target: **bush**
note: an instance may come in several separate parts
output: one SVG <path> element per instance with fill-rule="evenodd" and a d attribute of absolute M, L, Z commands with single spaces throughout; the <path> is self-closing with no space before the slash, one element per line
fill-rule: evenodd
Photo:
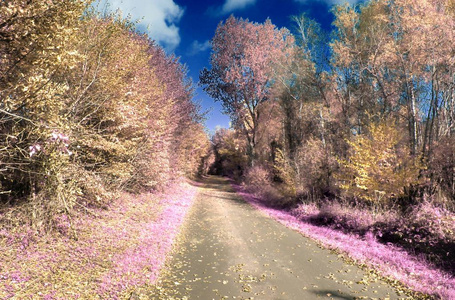
<path fill-rule="evenodd" d="M 439 194 L 441 198 L 445 197 L 452 200 L 452 206 L 455 206 L 455 201 L 454 203 L 455 196 L 455 142 L 453 138 L 446 137 L 437 143 L 433 151 L 433 155 L 429 161 L 429 168 L 427 172 L 432 182 L 432 186 Z"/>
<path fill-rule="evenodd" d="M 248 191 L 252 193 L 259 198 L 263 202 L 268 205 L 276 207 L 281 207 L 285 206 L 290 201 L 280 193 L 277 188 L 274 187 L 272 180 L 272 175 L 270 171 L 265 167 L 260 165 L 256 165 L 246 170 L 243 180 L 243 183 Z"/>
<path fill-rule="evenodd" d="M 90 11 L 89 1 L 34 1 L 16 0 L 0 5 L 0 17 L 6 21 L 0 28 L 0 35 L 9 41 L 0 45 L 0 98 L 3 102 L 0 113 L 0 165 L 0 205 L 27 203 L 24 211 L 29 214 L 29 220 L 38 226 L 53 227 L 55 216 L 65 215 L 70 218 L 76 208 L 104 205 L 105 199 L 120 191 L 139 192 L 162 187 L 180 174 L 195 175 L 208 147 L 208 140 L 203 128 L 199 106 L 192 102 L 194 90 L 183 65 L 173 56 L 168 56 L 161 47 L 144 35 L 135 32 L 134 24 L 115 15 L 102 17 Z"/>
<path fill-rule="evenodd" d="M 310 139 L 304 144 L 298 148 L 295 161 L 297 177 L 297 193 L 305 195 L 305 197 L 315 199 L 323 197 L 324 195 L 335 194 L 335 189 L 332 175 L 337 166 L 337 163 L 335 159 L 330 153 L 329 149 L 326 149 L 321 141 L 317 139 Z"/>
<path fill-rule="evenodd" d="M 455 271 L 455 254 L 453 250 L 455 245 L 455 217 L 452 212 L 426 198 L 422 203 L 411 207 L 406 212 L 402 213 L 392 209 L 379 209 L 375 206 L 367 205 L 361 203 L 353 204 L 333 201 L 302 203 L 291 209 L 291 214 L 303 221 L 320 226 L 326 226 L 347 233 L 353 233 L 366 239 L 373 237 L 383 243 L 391 243 L 397 245 L 414 254 L 422 255 L 438 266 L 450 272 Z"/>
<path fill-rule="evenodd" d="M 279 149 L 277 149 L 275 157 L 274 166 L 274 172 L 277 178 L 280 180 L 284 194 L 292 197 L 296 197 L 296 184 L 295 180 L 296 176 L 294 169 L 291 166 L 289 161 L 283 151 Z"/>
<path fill-rule="evenodd" d="M 301 219 L 318 225 L 322 225 L 346 232 L 356 233 L 362 236 L 369 232 L 373 232 L 379 236 L 381 236 L 384 229 L 383 224 L 396 224 L 400 218 L 399 214 L 393 211 L 383 209 L 381 210 L 363 205 L 359 204 L 355 205 L 348 203 L 344 203 L 336 201 L 322 201 L 318 204 L 313 202 L 300 204 L 291 210 L 292 214 Z"/>
<path fill-rule="evenodd" d="M 271 186 L 272 182 L 272 176 L 270 172 L 265 167 L 258 165 L 257 165 L 248 169 L 244 177 L 244 182 L 250 191 L 255 192 L 260 192 L 264 187 Z"/>
<path fill-rule="evenodd" d="M 383 120 L 376 124 L 370 124 L 367 128 L 368 133 L 357 135 L 353 137 L 352 141 L 348 141 L 350 147 L 348 160 L 340 160 L 342 167 L 338 175 L 339 181 L 339 185 L 348 197 L 361 199 L 369 203 L 382 205 L 393 199 L 409 196 L 408 192 L 410 187 L 418 185 L 420 181 L 419 176 L 419 172 L 422 168 L 417 157 L 412 157 L 404 139 L 403 135 L 393 121 Z"/>

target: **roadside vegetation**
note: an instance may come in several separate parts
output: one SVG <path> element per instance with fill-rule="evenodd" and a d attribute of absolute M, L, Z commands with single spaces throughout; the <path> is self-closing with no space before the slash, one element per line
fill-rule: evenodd
<path fill-rule="evenodd" d="M 433 271 L 425 273 L 411 285 L 414 270 L 405 268 L 383 273 L 419 291 L 445 299 L 453 299 L 455 287 L 455 124 L 454 45 L 455 13 L 453 1 L 431 0 L 418 1 L 402 0 L 397 1 L 375 0 L 357 6 L 343 5 L 333 8 L 335 19 L 332 33 L 324 32 L 317 23 L 302 15 L 294 18 L 295 27 L 290 30 L 277 28 L 268 20 L 261 24 L 232 16 L 219 25 L 212 41 L 211 68 L 201 71 L 201 84 L 208 94 L 221 103 L 232 120 L 233 128 L 218 130 L 212 138 L 214 162 L 211 173 L 229 176 L 240 182 L 268 208 L 280 211 L 317 231 L 328 229 L 326 235 L 345 234 L 377 245 L 378 249 L 386 246 L 416 258 Z M 380 270 L 386 268 L 387 260 L 372 265 Z M 390 260 L 394 261 L 395 251 L 384 250 Z M 361 263 L 367 263 L 368 254 Z"/>
<path fill-rule="evenodd" d="M 202 124 L 203 114 L 193 100 L 193 85 L 179 59 L 167 53 L 147 36 L 136 32 L 134 24 L 115 15 L 99 15 L 86 0 L 44 1 L 13 0 L 0 3 L 0 294 L 0 298 L 85 299 L 105 299 L 128 298 L 130 291 L 150 283 L 155 279 L 185 214 L 195 196 L 195 188 L 185 180 L 203 172 L 203 160 L 209 148 L 209 141 Z"/>
<path fill-rule="evenodd" d="M 333 32 L 324 32 L 318 24 L 302 15 L 294 18 L 294 29 L 277 29 L 269 19 L 260 24 L 232 16 L 219 25 L 212 41 L 211 69 L 201 70 L 200 84 L 208 94 L 221 103 L 232 120 L 232 129 L 219 129 L 209 141 L 202 125 L 203 114 L 192 100 L 194 88 L 178 58 L 168 54 L 150 38 L 136 32 L 134 24 L 115 15 L 101 15 L 93 11 L 88 0 L 41 1 L 15 0 L 0 4 L 0 220 L 0 297 L 59 299 L 84 298 L 128 298 L 154 282 L 196 192 L 186 179 L 208 171 L 240 180 L 258 207 L 329 246 L 347 253 L 359 263 L 376 268 L 380 274 L 435 298 L 450 299 L 455 298 L 455 61 L 455 5 L 453 0 L 374 0 L 358 6 L 335 6 Z"/>

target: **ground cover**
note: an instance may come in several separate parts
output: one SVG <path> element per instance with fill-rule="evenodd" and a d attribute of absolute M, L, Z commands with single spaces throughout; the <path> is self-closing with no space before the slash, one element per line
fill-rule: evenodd
<path fill-rule="evenodd" d="M 183 179 L 182 183 L 173 183 L 165 192 L 134 195 L 124 193 L 103 209 L 93 209 L 90 214 L 77 214 L 70 220 L 62 214 L 56 233 L 41 234 L 28 225 L 0 229 L 0 299 L 120 299 L 129 298 L 136 291 L 154 284 L 176 237 L 186 214 L 191 206 L 198 188 Z M 0 213 L 7 214 L 8 210 Z"/>
<path fill-rule="evenodd" d="M 403 248 L 394 244 L 381 242 L 381 237 L 372 231 L 361 233 L 361 223 L 350 225 L 358 230 L 345 231 L 341 226 L 329 226 L 328 222 L 319 224 L 313 220 L 320 220 L 321 215 L 325 213 L 328 217 L 327 208 L 325 212 L 315 205 L 302 205 L 293 209 L 283 209 L 271 207 L 259 197 L 249 192 L 240 185 L 232 184 L 233 188 L 248 202 L 260 210 L 284 224 L 319 242 L 324 246 L 346 255 L 356 263 L 370 269 L 391 281 L 409 288 L 416 292 L 430 295 L 435 298 L 446 299 L 455 299 L 455 277 L 451 273 L 436 267 L 422 256 L 414 256 Z M 362 216 L 359 212 L 355 212 L 359 221 Z M 385 219 L 381 221 L 388 222 Z"/>

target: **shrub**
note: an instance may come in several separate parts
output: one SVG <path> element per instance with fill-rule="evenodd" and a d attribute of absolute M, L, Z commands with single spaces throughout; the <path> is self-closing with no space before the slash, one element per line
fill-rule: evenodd
<path fill-rule="evenodd" d="M 272 176 L 270 172 L 264 167 L 260 165 L 256 165 L 248 169 L 245 174 L 244 178 L 244 182 L 250 191 L 259 192 L 265 187 L 267 186 L 271 186 L 272 180 Z"/>
<path fill-rule="evenodd" d="M 296 175 L 294 170 L 291 166 L 289 161 L 283 151 L 278 148 L 275 155 L 274 169 L 276 177 L 278 177 L 282 184 L 282 188 L 284 193 L 292 197 L 296 197 L 296 185 L 295 181 Z"/>
<path fill-rule="evenodd" d="M 439 193 L 441 198 L 444 197 L 452 199 L 452 204 L 455 209 L 455 202 L 453 202 L 455 198 L 455 142 L 453 138 L 446 137 L 437 143 L 434 149 L 428 165 L 429 167 L 427 172 L 432 181 L 433 188 Z"/>
<path fill-rule="evenodd" d="M 256 165 L 247 169 L 243 178 L 243 182 L 249 192 L 260 198 L 260 200 L 268 205 L 281 207 L 286 205 L 289 199 L 285 197 L 273 186 L 272 177 L 270 170 L 265 167 L 261 165 Z"/>
<path fill-rule="evenodd" d="M 298 148 L 296 155 L 295 161 L 297 180 L 297 185 L 298 193 L 314 199 L 320 198 L 325 195 L 330 194 L 334 194 L 335 190 L 332 174 L 337 167 L 337 163 L 335 159 L 331 154 L 329 148 L 324 147 L 324 144 L 318 139 L 312 138 Z"/>
<path fill-rule="evenodd" d="M 157 45 L 145 35 L 136 33 L 132 23 L 115 15 L 101 17 L 87 9 L 89 1 L 34 1 L 16 0 L 0 5 L 0 18 L 5 21 L 0 26 L 0 34 L 7 42 L 0 45 L 0 97 L 3 101 L 0 110 L 0 204 L 23 202 L 30 204 L 25 210 L 36 224 L 53 225 L 53 216 L 64 214 L 71 218 L 74 208 L 103 205 L 103 198 L 122 190 L 137 192 L 158 188 L 168 183 L 177 174 L 195 174 L 208 145 L 198 106 L 192 102 L 193 87 L 186 75 L 186 68 L 173 56 L 169 56 Z"/>
<path fill-rule="evenodd" d="M 419 183 L 419 172 L 422 167 L 416 157 L 411 157 L 409 149 L 404 142 L 402 134 L 393 121 L 382 120 L 377 124 L 370 124 L 367 128 L 368 133 L 354 136 L 352 140 L 348 142 L 350 147 L 348 160 L 339 160 L 343 168 L 338 175 L 339 180 L 339 185 L 344 191 L 346 196 L 362 199 L 370 203 L 379 204 L 387 203 L 390 199 L 408 196 L 407 194 L 408 188 Z"/>
<path fill-rule="evenodd" d="M 421 203 L 412 207 L 408 211 L 404 216 L 402 224 L 398 234 L 405 236 L 405 241 L 411 244 L 424 244 L 430 247 L 432 247 L 441 242 L 448 243 L 455 243 L 455 216 L 451 212 L 440 206 L 436 205 L 427 199 L 426 199 Z"/>

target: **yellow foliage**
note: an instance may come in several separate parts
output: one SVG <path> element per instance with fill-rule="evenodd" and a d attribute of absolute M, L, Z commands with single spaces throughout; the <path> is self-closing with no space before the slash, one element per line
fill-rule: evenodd
<path fill-rule="evenodd" d="M 277 149 L 276 155 L 275 157 L 274 168 L 278 176 L 283 182 L 285 190 L 284 189 L 285 193 L 295 197 L 296 193 L 296 185 L 295 181 L 296 175 L 294 170 L 289 163 L 289 162 L 284 153 L 281 149 Z"/>
<path fill-rule="evenodd" d="M 351 146 L 348 160 L 339 160 L 343 170 L 338 174 L 339 186 L 345 191 L 348 196 L 360 198 L 373 203 L 379 203 L 387 201 L 392 198 L 396 198 L 405 196 L 406 192 L 405 188 L 419 183 L 419 170 L 423 168 L 417 157 L 411 157 L 407 146 L 402 143 L 402 134 L 393 122 L 389 121 L 382 121 L 377 124 L 371 124 L 368 128 L 368 134 L 357 135 L 347 143 Z"/>
<path fill-rule="evenodd" d="M 208 139 L 200 122 L 199 108 L 192 103 L 192 84 L 187 80 L 185 71 L 176 58 L 167 56 L 155 43 L 144 35 L 137 34 L 132 23 L 115 14 L 101 17 L 89 8 L 90 0 L 35 1 L 13 0 L 0 4 L 0 35 L 4 42 L 0 44 L 0 98 L 2 102 L 0 109 L 0 132 L 8 138 L 0 141 L 0 201 L 21 197 L 28 198 L 34 218 L 44 219 L 63 211 L 70 214 L 74 206 L 84 202 L 100 205 L 106 193 L 123 189 L 139 192 L 141 188 L 151 189 L 170 180 L 173 175 L 180 172 L 194 174 L 209 148 Z"/>

